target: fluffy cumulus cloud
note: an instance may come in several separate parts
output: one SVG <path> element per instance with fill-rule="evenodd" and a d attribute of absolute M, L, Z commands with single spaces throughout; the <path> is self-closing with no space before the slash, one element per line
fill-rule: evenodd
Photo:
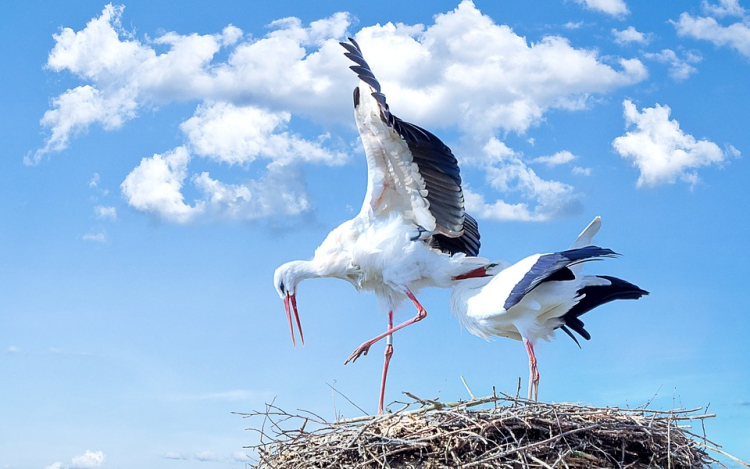
<path fill-rule="evenodd" d="M 740 6 L 738 0 L 722 0 L 717 4 L 703 1 L 703 8 L 708 16 L 694 16 L 688 13 L 682 13 L 677 21 L 672 21 L 679 36 L 708 41 L 718 47 L 726 46 L 735 50 L 747 58 L 750 58 L 750 18 L 744 8 Z M 739 20 L 726 25 L 719 22 L 717 18 L 721 19 L 725 17 L 739 17 Z"/>
<path fill-rule="evenodd" d="M 230 219 L 251 220 L 266 217 L 289 216 L 299 215 L 311 207 L 299 176 L 293 168 L 280 166 L 272 167 L 264 177 L 258 180 L 250 180 L 241 184 L 227 184 L 210 177 L 208 171 L 193 175 L 188 182 L 202 194 L 194 200 L 186 202 L 182 190 L 188 178 L 188 164 L 191 157 L 185 147 L 179 147 L 169 152 L 142 159 L 141 163 L 126 178 L 120 187 L 129 205 L 139 210 L 152 214 L 166 221 L 178 223 L 188 223 L 201 216 Z"/>
<path fill-rule="evenodd" d="M 436 16 L 434 24 L 428 27 L 387 24 L 362 28 L 356 36 L 368 60 L 381 82 L 394 112 L 401 117 L 430 126 L 457 126 L 464 134 L 486 141 L 498 131 L 523 132 L 540 121 L 549 109 L 583 110 L 592 94 L 605 92 L 643 80 L 648 75 L 644 66 L 638 59 L 615 59 L 616 68 L 600 59 L 596 51 L 574 48 L 565 37 L 547 36 L 532 44 L 507 26 L 496 23 L 468 1 L 463 1 L 455 10 Z"/>
<path fill-rule="evenodd" d="M 585 8 L 603 13 L 616 17 L 621 17 L 627 15 L 629 11 L 626 4 L 623 0 L 574 0 L 575 2 L 584 6 Z"/>
<path fill-rule="evenodd" d="M 739 152 L 730 145 L 725 153 L 716 143 L 704 139 L 698 140 L 691 135 L 684 132 L 677 121 L 670 119 L 670 107 L 657 104 L 652 108 L 644 108 L 639 112 L 634 103 L 626 99 L 623 103 L 626 127 L 631 129 L 624 135 L 616 138 L 613 142 L 614 149 L 624 158 L 631 161 L 641 172 L 637 182 L 638 187 L 646 186 L 652 187 L 667 183 L 671 184 L 679 180 L 695 185 L 699 180 L 696 170 L 700 167 L 719 164 L 726 160 L 728 156 L 739 156 Z"/>
<path fill-rule="evenodd" d="M 510 196 L 516 195 L 523 200 L 512 204 L 502 200 L 487 202 L 484 196 L 469 189 L 465 190 L 465 194 L 467 211 L 482 218 L 502 220 L 543 221 L 575 213 L 580 210 L 580 201 L 572 186 L 558 181 L 544 179 L 524 162 L 521 155 L 508 147 L 502 141 L 492 138 L 484 148 L 483 156 L 467 161 L 469 165 L 481 167 L 485 172 L 488 184 L 495 189 Z"/>
<path fill-rule="evenodd" d="M 179 147 L 174 150 L 163 155 L 156 154 L 148 158 L 143 158 L 138 166 L 129 174 L 121 185 L 121 189 L 129 204 L 138 210 L 157 214 L 166 220 L 181 223 L 187 222 L 203 210 L 203 204 L 190 205 L 185 203 L 181 190 L 187 174 L 187 166 L 191 156 L 184 147 Z"/>
<path fill-rule="evenodd" d="M 643 45 L 648 44 L 651 40 L 651 35 L 637 31 L 633 26 L 630 26 L 624 30 L 611 29 L 616 43 L 621 44 L 635 43 Z"/>
<path fill-rule="evenodd" d="M 327 149 L 318 141 L 311 141 L 286 131 L 292 115 L 288 112 L 272 112 L 253 106 L 237 106 L 227 102 L 209 103 L 199 106 L 194 116 L 181 124 L 180 128 L 184 132 L 194 154 L 229 164 L 247 164 L 259 158 L 264 158 L 283 164 L 298 161 L 323 163 L 331 165 L 344 163 L 347 154 Z"/>
<path fill-rule="evenodd" d="M 79 32 L 66 27 L 54 36 L 55 44 L 46 62 L 49 70 L 71 73 L 83 83 L 58 95 L 40 122 L 49 133 L 44 145 L 24 160 L 31 165 L 69 147 L 73 139 L 95 125 L 111 131 L 121 127 L 144 111 L 177 101 L 199 103 L 193 115 L 179 125 L 185 140 L 176 149 L 154 149 L 154 156 L 143 158 L 120 186 L 130 206 L 172 222 L 185 223 L 207 216 L 235 217 L 250 219 L 302 212 L 310 208 L 302 180 L 278 177 L 286 172 L 294 175 L 299 164 L 337 165 L 347 161 L 337 137 L 304 135 L 295 129 L 296 118 L 315 124 L 351 124 L 351 98 L 348 92 L 356 82 L 338 41 L 348 35 L 352 20 L 348 13 L 340 12 L 305 25 L 297 17 L 273 21 L 264 37 L 249 37 L 233 24 L 214 34 L 169 32 L 142 40 L 122 27 L 124 8 L 108 5 Z M 522 132 L 541 122 L 550 109 L 581 110 L 590 105 L 591 97 L 639 82 L 647 77 L 646 67 L 636 58 L 601 57 L 596 50 L 573 47 L 564 36 L 546 36 L 533 43 L 480 12 L 470 0 L 464 0 L 454 10 L 436 16 L 433 25 L 388 24 L 363 27 L 354 34 L 381 83 L 395 114 L 429 128 L 458 127 L 461 136 L 482 146 L 500 132 Z M 246 171 L 265 165 L 259 177 L 238 182 L 219 181 L 191 167 L 197 159 Z M 615 15 L 627 14 L 627 7 L 619 0 L 587 0 L 587 6 Z M 187 201 L 187 187 L 199 194 Z M 270 192 L 285 205 L 274 204 Z"/>

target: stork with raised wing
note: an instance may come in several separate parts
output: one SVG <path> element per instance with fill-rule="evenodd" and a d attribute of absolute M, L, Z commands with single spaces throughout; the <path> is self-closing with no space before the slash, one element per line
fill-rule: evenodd
<path fill-rule="evenodd" d="M 347 359 L 345 363 L 352 362 L 367 352 L 375 342 L 387 337 L 378 409 L 382 414 L 386 379 L 393 350 L 392 333 L 425 318 L 427 313 L 415 295 L 421 288 L 431 286 L 449 288 L 456 280 L 486 275 L 488 260 L 477 257 L 480 245 L 480 238 L 476 221 L 464 212 L 464 200 L 457 161 L 450 149 L 436 135 L 392 115 L 379 84 L 355 40 L 350 38 L 348 43 L 340 43 L 346 50 L 345 55 L 356 64 L 350 67 L 361 80 L 353 93 L 355 119 L 365 152 L 368 170 L 368 180 L 365 199 L 358 215 L 332 230 L 309 261 L 292 261 L 276 269 L 274 281 L 278 293 L 284 301 L 291 334 L 294 342 L 293 314 L 301 338 L 304 342 L 296 304 L 296 290 L 300 281 L 310 278 L 333 277 L 346 280 L 359 290 L 373 291 L 388 309 L 388 327 L 383 333 L 361 344 Z M 393 313 L 405 299 L 409 299 L 418 312 L 413 318 L 393 326 Z"/>
<path fill-rule="evenodd" d="M 554 330 L 560 328 L 580 346 L 572 330 L 588 341 L 590 337 L 579 317 L 602 304 L 621 299 L 637 299 L 649 293 L 626 281 L 614 277 L 582 274 L 583 262 L 617 256 L 613 250 L 592 246 L 592 239 L 601 226 L 601 218 L 597 216 L 581 234 L 569 250 L 548 254 L 534 254 L 489 277 L 468 279 L 455 285 L 451 297 L 451 308 L 461 324 L 471 333 L 488 341 L 496 336 L 523 341 L 528 355 L 530 372 L 528 390 L 528 399 L 536 400 L 538 396 L 539 375 L 534 348 L 537 339 L 549 340 L 554 337 Z"/>

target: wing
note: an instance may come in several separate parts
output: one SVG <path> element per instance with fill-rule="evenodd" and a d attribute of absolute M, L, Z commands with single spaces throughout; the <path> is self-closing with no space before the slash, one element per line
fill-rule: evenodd
<path fill-rule="evenodd" d="M 541 255 L 519 282 L 515 285 L 506 299 L 504 306 L 506 311 L 517 304 L 531 291 L 542 282 L 572 280 L 576 277 L 568 267 L 587 261 L 605 257 L 614 257 L 618 255 L 612 250 L 595 246 L 587 246 L 582 248 L 569 250 L 557 253 Z"/>
<path fill-rule="evenodd" d="M 480 237 L 476 220 L 467 213 L 464 213 L 464 231 L 462 235 L 458 237 L 450 237 L 440 234 L 433 235 L 430 244 L 432 247 L 440 250 L 445 253 L 450 254 L 463 253 L 469 256 L 478 256 L 480 247 Z"/>
<path fill-rule="evenodd" d="M 368 169 L 368 190 L 362 210 L 370 208 L 377 214 L 390 210 L 400 210 L 405 217 L 412 220 L 429 234 L 438 233 L 450 238 L 457 238 L 463 235 L 465 227 L 464 200 L 458 163 L 449 147 L 429 131 L 400 119 L 391 113 L 380 85 L 363 56 L 360 47 L 354 39 L 349 38 L 350 43 L 340 43 L 347 51 L 344 55 L 357 64 L 350 67 L 359 77 L 360 83 L 354 91 L 355 116 L 367 157 Z"/>

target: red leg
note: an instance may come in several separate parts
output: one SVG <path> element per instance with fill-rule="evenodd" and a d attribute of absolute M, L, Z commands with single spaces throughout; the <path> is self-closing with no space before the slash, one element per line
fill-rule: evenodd
<path fill-rule="evenodd" d="M 537 365 L 537 360 L 535 356 L 533 345 L 525 338 L 522 339 L 526 347 L 527 353 L 529 357 L 529 365 L 530 371 L 528 393 L 528 399 L 536 401 L 538 397 L 538 386 L 540 378 Z"/>
<path fill-rule="evenodd" d="M 384 356 L 385 356 L 383 370 L 378 409 L 378 414 L 380 415 L 384 413 L 384 397 L 387 374 L 391 357 L 393 353 L 392 335 L 388 335 L 387 339 L 387 343 Z M 389 311 L 389 330 L 393 330 L 393 311 Z"/>
<path fill-rule="evenodd" d="M 416 316 L 411 319 L 406 321 L 399 325 L 394 327 L 379 335 L 361 344 L 347 359 L 345 363 L 353 362 L 362 355 L 366 355 L 373 344 L 399 330 L 414 323 L 419 322 L 427 316 L 427 312 L 408 288 L 405 288 L 405 293 L 417 308 L 418 312 Z"/>

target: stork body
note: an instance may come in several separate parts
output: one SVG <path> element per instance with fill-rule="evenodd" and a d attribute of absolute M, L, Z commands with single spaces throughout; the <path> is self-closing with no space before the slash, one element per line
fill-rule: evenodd
<path fill-rule="evenodd" d="M 368 170 L 368 180 L 365 199 L 358 215 L 334 229 L 317 249 L 312 260 L 290 262 L 279 267 L 275 274 L 275 286 L 285 304 L 291 333 L 294 341 L 292 310 L 302 338 L 302 333 L 296 308 L 296 286 L 302 279 L 318 277 L 333 277 L 347 280 L 358 289 L 374 292 L 388 312 L 388 327 L 384 332 L 361 344 L 345 362 L 354 361 L 363 354 L 367 354 L 372 344 L 384 338 L 388 339 L 382 376 L 378 411 L 382 414 L 385 384 L 390 358 L 393 352 L 392 333 L 422 319 L 428 314 L 414 295 L 424 286 L 451 287 L 455 279 L 486 275 L 487 260 L 477 257 L 480 243 L 476 221 L 464 212 L 464 202 L 458 165 L 450 149 L 433 134 L 392 115 L 380 87 L 355 41 L 351 38 L 349 43 L 340 43 L 348 51 L 344 54 L 357 64 L 351 67 L 361 80 L 353 93 L 355 119 L 365 152 Z M 398 325 L 393 326 L 393 313 L 407 297 L 418 311 L 414 317 Z"/>
<path fill-rule="evenodd" d="M 591 239 L 602 224 L 598 216 L 581 234 L 571 249 L 557 253 L 532 255 L 497 273 L 493 277 L 468 279 L 456 284 L 451 295 L 451 308 L 461 324 L 471 333 L 487 340 L 497 336 L 523 341 L 528 354 L 530 372 L 527 398 L 537 400 L 539 375 L 534 347 L 539 339 L 549 340 L 555 336 L 554 330 L 560 328 L 578 343 L 571 330 L 588 340 L 590 336 L 579 316 L 603 304 L 619 299 L 637 299 L 649 293 L 628 282 L 611 276 L 582 275 L 583 262 L 617 256 L 613 251 L 591 245 Z"/>

